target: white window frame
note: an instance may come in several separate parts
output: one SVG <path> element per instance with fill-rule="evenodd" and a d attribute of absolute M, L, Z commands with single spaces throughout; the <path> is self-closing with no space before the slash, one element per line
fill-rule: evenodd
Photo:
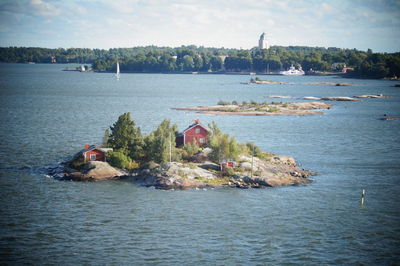
<path fill-rule="evenodd" d="M 195 131 L 196 134 L 199 134 L 200 132 L 200 128 L 196 128 Z"/>
<path fill-rule="evenodd" d="M 89 159 L 91 161 L 96 161 L 96 157 L 97 159 L 96 154 L 90 154 Z"/>
<path fill-rule="evenodd" d="M 200 144 L 204 144 L 205 142 L 205 138 L 201 138 L 199 139 L 200 143 Z"/>

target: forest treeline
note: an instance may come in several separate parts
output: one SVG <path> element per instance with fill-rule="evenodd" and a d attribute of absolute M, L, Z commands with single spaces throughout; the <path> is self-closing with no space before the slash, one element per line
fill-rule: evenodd
<path fill-rule="evenodd" d="M 49 63 L 53 62 L 64 63 L 92 64 L 93 71 L 108 71 L 112 72 L 116 70 L 116 62 L 119 61 L 121 72 L 171 73 L 178 72 L 220 72 L 224 71 L 235 72 L 275 72 L 287 69 L 292 65 L 299 67 L 306 71 L 340 71 L 344 65 L 351 69 L 346 72 L 347 77 L 390 78 L 400 76 L 400 53 L 373 53 L 370 49 L 366 51 L 351 49 L 293 46 L 286 47 L 274 46 L 269 49 L 260 50 L 256 48 L 248 50 L 239 49 L 211 48 L 192 46 L 182 46 L 178 48 L 148 46 L 144 47 L 124 48 L 116 48 L 107 50 L 99 49 L 72 48 L 66 49 L 60 48 L 56 49 L 15 47 L 0 48 L 0 62 L 24 63 L 28 62 L 41 63 Z"/>

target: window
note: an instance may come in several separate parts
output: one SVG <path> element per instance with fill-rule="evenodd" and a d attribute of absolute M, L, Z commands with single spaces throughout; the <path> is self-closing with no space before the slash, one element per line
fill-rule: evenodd
<path fill-rule="evenodd" d="M 200 138 L 199 140 L 201 144 L 204 144 L 205 143 L 205 139 L 204 138 Z"/>
<path fill-rule="evenodd" d="M 196 128 L 195 131 L 196 134 L 199 134 L 200 132 L 200 128 Z"/>
<path fill-rule="evenodd" d="M 90 154 L 90 161 L 95 161 L 96 159 L 96 154 Z"/>

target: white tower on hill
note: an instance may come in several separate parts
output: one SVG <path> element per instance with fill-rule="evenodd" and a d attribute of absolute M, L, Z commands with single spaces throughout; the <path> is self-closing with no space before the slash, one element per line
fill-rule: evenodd
<path fill-rule="evenodd" d="M 266 38 L 266 36 L 265 32 L 261 34 L 259 41 L 259 49 L 269 49 L 269 44 Z"/>

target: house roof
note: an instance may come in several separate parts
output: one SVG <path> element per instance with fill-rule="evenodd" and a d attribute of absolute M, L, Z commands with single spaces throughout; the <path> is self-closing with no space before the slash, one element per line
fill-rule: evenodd
<path fill-rule="evenodd" d="M 105 148 L 98 146 L 93 145 L 89 147 L 89 148 L 81 150 L 80 153 L 84 155 L 86 154 L 84 153 L 86 153 L 93 150 L 97 150 L 101 151 L 105 153 L 109 151 L 111 151 L 114 149 L 110 148 Z"/>
<path fill-rule="evenodd" d="M 179 134 L 183 134 L 187 131 L 195 127 L 195 126 L 199 126 L 206 130 L 208 132 L 210 131 L 207 126 L 203 125 L 205 124 L 200 123 L 198 119 L 194 121 L 193 124 L 192 123 L 189 127 L 182 131 L 183 132 Z"/>

